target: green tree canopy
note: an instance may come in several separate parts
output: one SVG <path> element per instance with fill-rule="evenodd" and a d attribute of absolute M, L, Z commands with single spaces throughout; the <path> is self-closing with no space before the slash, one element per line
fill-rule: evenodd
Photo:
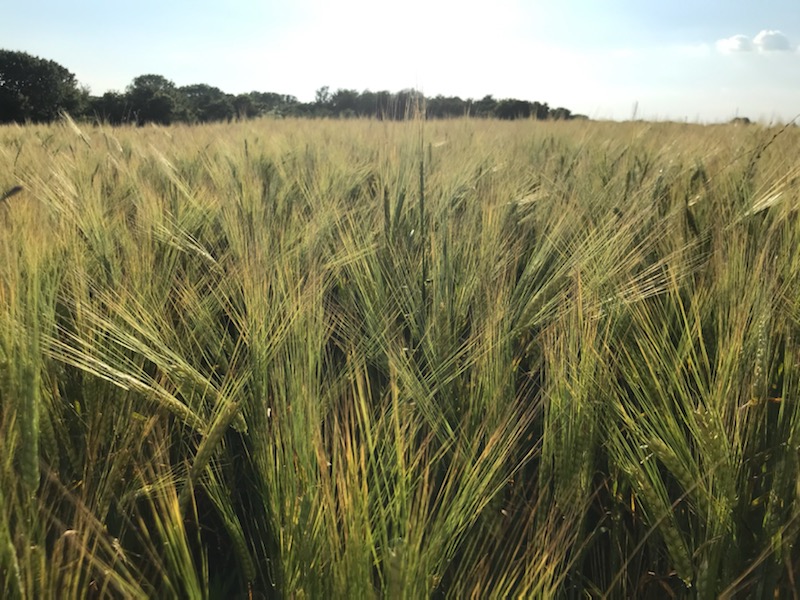
<path fill-rule="evenodd" d="M 105 92 L 102 97 L 92 97 L 89 102 L 89 106 L 88 111 L 90 115 L 102 121 L 117 125 L 129 120 L 131 108 L 125 95 L 114 91 Z"/>
<path fill-rule="evenodd" d="M 178 91 L 173 82 L 160 75 L 152 74 L 147 74 L 136 77 L 127 89 L 127 97 L 136 121 L 140 125 L 149 122 L 164 124 L 169 124 L 176 120 L 180 120 L 186 116 L 186 108 Z"/>
<path fill-rule="evenodd" d="M 545 103 L 509 98 L 498 100 L 489 94 L 478 100 L 443 95 L 427 98 L 417 89 L 405 89 L 398 92 L 343 89 L 332 91 L 328 85 L 316 90 L 314 102 L 302 103 L 293 95 L 257 91 L 236 95 L 228 94 L 216 87 L 202 83 L 178 87 L 163 75 L 147 74 L 136 77 L 123 93 L 109 91 L 100 96 L 89 96 L 88 90 L 78 88 L 74 75 L 57 63 L 20 52 L 0 50 L 0 122 L 51 121 L 63 110 L 76 117 L 93 118 L 114 124 L 135 123 L 142 125 L 149 122 L 167 125 L 176 122 L 206 122 L 253 118 L 264 115 L 276 117 L 324 117 L 347 118 L 356 116 L 395 120 L 414 118 L 422 110 L 427 118 L 447 118 L 469 116 L 506 119 L 566 120 L 585 117 L 562 107 L 552 109 Z"/>
<path fill-rule="evenodd" d="M 187 105 L 189 118 L 194 121 L 203 122 L 230 120 L 235 116 L 234 97 L 215 87 L 205 84 L 195 84 L 181 87 L 178 90 L 185 100 Z"/>
<path fill-rule="evenodd" d="M 41 122 L 53 120 L 62 111 L 72 112 L 80 107 L 81 94 L 74 75 L 64 67 L 54 61 L 42 59 L 23 52 L 0 50 L 0 122 L 21 122 L 26 121 Z"/>

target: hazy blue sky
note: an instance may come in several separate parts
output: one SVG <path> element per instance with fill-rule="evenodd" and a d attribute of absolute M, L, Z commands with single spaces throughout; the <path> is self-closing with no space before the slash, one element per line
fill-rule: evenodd
<path fill-rule="evenodd" d="M 397 3 L 374 0 L 303 0 L 281 2 L 246 0 L 146 0 L 122 3 L 112 0 L 25 0 L 6 3 L 2 10 L 0 48 L 24 51 L 62 63 L 97 95 L 109 89 L 123 90 L 135 76 L 147 73 L 162 74 L 179 85 L 207 82 L 233 94 L 254 90 L 292 94 L 308 102 L 320 86 L 394 91 L 415 86 L 429 96 L 439 94 L 478 98 L 486 94 L 542 101 L 600 118 L 628 119 L 638 102 L 638 116 L 709 121 L 741 116 L 790 119 L 800 113 L 800 0 L 674 0 L 656 3 L 650 0 L 406 0 Z"/>

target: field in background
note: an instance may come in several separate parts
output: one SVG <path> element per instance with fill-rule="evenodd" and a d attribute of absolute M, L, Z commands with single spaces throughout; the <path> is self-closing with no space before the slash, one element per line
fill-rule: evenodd
<path fill-rule="evenodd" d="M 0 194 L 19 185 L 24 189 L 0 202 L 0 596 L 7 598 L 154 598 L 697 597 L 792 597 L 800 574 L 800 223 L 800 132 L 796 129 L 635 123 L 263 121 L 253 123 L 165 128 L 92 128 L 73 124 L 0 128 Z"/>

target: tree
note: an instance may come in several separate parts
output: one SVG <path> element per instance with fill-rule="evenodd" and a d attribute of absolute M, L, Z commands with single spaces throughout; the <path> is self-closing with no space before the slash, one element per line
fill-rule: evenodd
<path fill-rule="evenodd" d="M 185 119 L 187 110 L 173 82 L 160 75 L 149 74 L 136 77 L 127 89 L 127 98 L 136 121 L 140 125 L 151 122 L 167 125 L 176 120 Z"/>
<path fill-rule="evenodd" d="M 379 119 L 402 120 L 412 118 L 416 115 L 418 110 L 425 111 L 425 98 L 423 94 L 417 90 L 413 89 L 405 89 L 393 94 L 387 91 L 381 91 L 376 93 L 364 92 L 363 96 L 367 97 L 375 103 L 374 115 Z"/>
<path fill-rule="evenodd" d="M 474 103 L 475 115 L 481 117 L 490 117 L 494 116 L 497 105 L 497 102 L 492 95 L 486 95 L 480 100 Z"/>
<path fill-rule="evenodd" d="M 186 102 L 189 119 L 201 122 L 232 120 L 236 113 L 233 101 L 233 96 L 224 93 L 218 88 L 203 84 L 193 84 L 195 85 L 184 86 L 178 89 Z"/>
<path fill-rule="evenodd" d="M 365 89 L 357 98 L 357 107 L 356 112 L 361 116 L 377 117 L 379 115 L 378 102 L 378 94 Z"/>
<path fill-rule="evenodd" d="M 267 114 L 275 116 L 283 116 L 292 113 L 300 103 L 296 97 L 291 95 L 286 95 L 270 92 L 263 92 L 253 91 L 246 94 L 240 94 L 233 99 L 233 104 L 237 118 L 242 119 L 247 119 Z"/>
<path fill-rule="evenodd" d="M 545 120 L 550 116 L 550 111 L 548 103 L 540 103 L 536 101 L 532 103 L 531 108 L 533 116 L 538 120 Z"/>
<path fill-rule="evenodd" d="M 515 99 L 504 99 L 499 102 L 495 110 L 495 113 L 498 118 L 510 120 L 521 118 L 528 118 L 531 116 L 532 108 L 532 104 L 527 101 Z"/>
<path fill-rule="evenodd" d="M 358 115 L 359 111 L 359 94 L 357 90 L 338 89 L 331 97 L 330 102 L 333 112 L 338 116 L 342 116 L 349 117 Z"/>
<path fill-rule="evenodd" d="M 80 108 L 81 92 L 78 88 L 75 76 L 64 67 L 54 61 L 42 59 L 23 52 L 0 50 L 0 122 L 26 121 L 41 122 L 50 121 L 58 117 L 60 111 L 74 112 Z"/>
<path fill-rule="evenodd" d="M 130 106 L 125 95 L 111 91 L 105 93 L 100 97 L 94 97 L 89 100 L 89 104 L 88 113 L 95 118 L 113 125 L 118 125 L 130 119 Z"/>
<path fill-rule="evenodd" d="M 463 101 L 459 96 L 449 97 L 440 95 L 426 100 L 426 113 L 429 118 L 445 118 L 462 117 L 467 114 L 471 101 Z"/>
<path fill-rule="evenodd" d="M 235 96 L 207 84 L 196 84 L 180 87 L 161 75 L 147 74 L 135 78 L 124 93 L 108 92 L 98 97 L 90 96 L 88 88 L 78 88 L 73 74 L 57 63 L 20 52 L 0 50 L 0 122 L 49 121 L 57 117 L 60 111 L 67 111 L 77 118 L 93 118 L 116 124 L 135 121 L 139 126 L 149 122 L 167 125 L 176 122 L 204 122 L 252 118 L 264 115 L 304 117 L 333 116 L 343 118 L 359 116 L 381 119 L 402 120 L 423 115 L 427 118 L 446 118 L 466 116 L 493 117 L 504 119 L 531 118 L 539 120 L 588 118 L 583 115 L 576 115 L 566 108 L 550 109 L 547 103 L 533 102 L 511 98 L 499 101 L 489 94 L 478 101 L 440 95 L 429 99 L 416 89 L 405 89 L 398 92 L 340 89 L 332 93 L 328 85 L 316 90 L 314 102 L 301 103 L 295 96 L 255 91 Z"/>
<path fill-rule="evenodd" d="M 330 90 L 329 86 L 323 86 L 315 91 L 315 103 L 321 106 L 325 106 L 329 105 L 331 98 Z"/>
<path fill-rule="evenodd" d="M 562 107 L 559 107 L 550 111 L 550 118 L 554 120 L 568 120 L 572 119 L 572 114 L 570 110 Z"/>
<path fill-rule="evenodd" d="M 232 101 L 236 116 L 237 119 L 241 120 L 253 118 L 259 115 L 258 109 L 251 94 L 239 94 Z"/>

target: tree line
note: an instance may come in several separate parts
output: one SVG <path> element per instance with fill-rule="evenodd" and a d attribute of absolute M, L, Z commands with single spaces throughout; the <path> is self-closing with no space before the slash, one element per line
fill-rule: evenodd
<path fill-rule="evenodd" d="M 18 51 L 0 50 L 0 123 L 50 122 L 65 111 L 75 118 L 100 121 L 112 124 L 145 124 L 200 123 L 249 119 L 265 115 L 345 118 L 364 117 L 398 120 L 416 116 L 423 110 L 427 118 L 449 118 L 466 116 L 507 119 L 529 118 L 566 120 L 587 117 L 574 114 L 567 108 L 551 108 L 545 103 L 514 99 L 496 99 L 490 94 L 478 100 L 442 96 L 426 97 L 417 90 L 409 89 L 398 92 L 343 89 L 332 91 L 326 86 L 318 89 L 313 102 L 302 103 L 293 95 L 254 91 L 234 96 L 208 84 L 178 86 L 162 75 L 147 74 L 136 77 L 124 92 L 109 91 L 99 96 L 91 95 L 88 89 L 80 87 L 74 75 L 59 63 Z"/>

